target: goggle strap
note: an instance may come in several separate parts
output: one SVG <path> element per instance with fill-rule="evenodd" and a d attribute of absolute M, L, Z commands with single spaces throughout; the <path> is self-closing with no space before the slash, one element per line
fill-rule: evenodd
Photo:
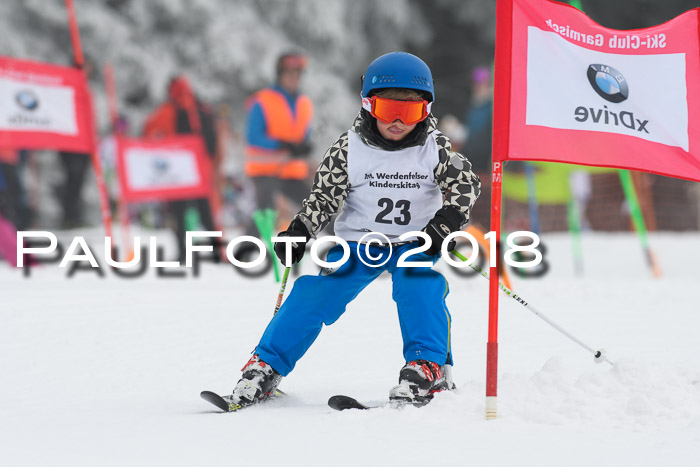
<path fill-rule="evenodd" d="M 371 113 L 372 109 L 372 105 L 370 99 L 365 97 L 364 97 L 362 99 L 362 107 L 365 111 L 366 110 Z"/>

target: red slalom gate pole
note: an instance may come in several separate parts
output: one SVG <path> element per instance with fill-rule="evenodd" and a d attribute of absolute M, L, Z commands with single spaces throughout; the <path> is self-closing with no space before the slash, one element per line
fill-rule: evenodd
<path fill-rule="evenodd" d="M 119 115 L 118 110 L 118 99 L 117 95 L 113 68 L 110 64 L 106 64 L 103 69 L 106 93 L 107 93 L 108 109 L 113 132 L 117 133 Z"/>
<path fill-rule="evenodd" d="M 120 147 L 119 143 L 119 139 L 122 135 L 119 129 L 118 121 L 119 123 L 118 100 L 113 67 L 108 64 L 104 66 L 104 77 L 113 136 L 115 143 L 115 151 L 119 151 Z M 134 254 L 131 242 L 130 220 L 128 213 L 128 204 L 124 197 L 120 195 L 117 200 L 117 208 L 119 223 L 121 228 L 122 246 L 122 256 L 127 262 L 132 259 Z M 115 163 L 115 173 L 122 169 Z M 116 160 L 118 160 L 117 153 L 115 155 Z"/>
<path fill-rule="evenodd" d="M 503 162 L 508 159 L 510 122 L 512 59 L 512 38 L 513 0 L 497 0 L 496 39 L 494 71 L 494 98 L 493 121 L 492 158 L 491 228 L 495 236 L 495 261 L 490 265 L 489 310 L 486 373 L 486 420 L 497 418 L 498 343 L 498 305 L 499 275 L 501 255 L 501 199 Z"/>
<path fill-rule="evenodd" d="M 74 7 L 73 0 L 65 0 L 65 4 L 67 9 L 71 39 L 73 49 L 75 66 L 82 72 L 88 102 L 86 102 L 89 114 L 88 119 L 89 123 L 88 128 L 90 135 L 91 156 L 100 198 L 100 206 L 103 223 L 107 237 L 112 237 L 112 221 L 107 192 L 103 176 L 97 141 L 97 131 L 93 106 L 92 97 L 90 92 L 88 78 L 84 66 L 84 60 L 76 18 Z"/>
<path fill-rule="evenodd" d="M 502 162 L 494 160 L 492 172 L 491 213 L 491 230 L 495 235 L 495 262 L 490 266 L 489 289 L 489 308 L 487 354 L 486 397 L 486 420 L 497 418 L 497 392 L 498 370 L 498 339 L 499 265 L 501 254 L 501 247 L 500 242 L 501 232 Z"/>
<path fill-rule="evenodd" d="M 82 50 L 74 7 L 73 0 L 65 0 L 65 4 L 68 12 L 69 26 L 74 57 L 75 66 L 80 69 L 83 69 L 84 65 L 84 58 Z"/>

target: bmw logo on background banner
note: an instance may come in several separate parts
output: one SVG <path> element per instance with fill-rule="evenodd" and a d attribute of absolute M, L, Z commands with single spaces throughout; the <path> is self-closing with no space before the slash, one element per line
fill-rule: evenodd
<path fill-rule="evenodd" d="M 31 111 L 36 110 L 39 106 L 39 102 L 38 98 L 35 93 L 30 90 L 24 90 L 16 93 L 15 99 L 18 105 L 23 109 Z"/>

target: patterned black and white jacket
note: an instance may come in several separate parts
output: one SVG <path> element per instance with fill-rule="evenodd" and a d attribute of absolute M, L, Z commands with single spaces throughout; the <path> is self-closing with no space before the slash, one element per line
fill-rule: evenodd
<path fill-rule="evenodd" d="M 451 150 L 451 144 L 448 138 L 437 130 L 437 119 L 431 114 L 425 121 L 418 124 L 407 142 L 401 146 L 392 149 L 398 149 L 415 144 L 424 144 L 429 134 L 434 133 L 439 150 L 439 161 L 434 170 L 434 177 L 443 195 L 443 207 L 451 207 L 463 215 L 462 228 L 469 222 L 471 209 L 480 194 L 481 183 L 478 176 L 471 170 L 471 164 L 465 156 Z M 348 179 L 347 161 L 348 153 L 348 132 L 345 132 L 328 148 L 316 172 L 311 193 L 302 203 L 302 209 L 295 215 L 307 228 L 312 236 L 316 236 L 329 222 L 333 214 L 337 213 L 351 189 Z M 358 134 L 364 143 L 389 150 L 377 133 L 375 120 L 363 109 L 355 120 L 350 130 Z"/>

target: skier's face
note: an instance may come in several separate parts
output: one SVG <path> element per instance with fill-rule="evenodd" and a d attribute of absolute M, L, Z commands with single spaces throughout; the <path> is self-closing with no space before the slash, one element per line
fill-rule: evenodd
<path fill-rule="evenodd" d="M 385 139 L 393 141 L 399 141 L 403 139 L 416 127 L 417 123 L 410 125 L 405 125 L 399 118 L 390 123 L 385 123 L 377 119 L 377 127 L 379 132 Z"/>

